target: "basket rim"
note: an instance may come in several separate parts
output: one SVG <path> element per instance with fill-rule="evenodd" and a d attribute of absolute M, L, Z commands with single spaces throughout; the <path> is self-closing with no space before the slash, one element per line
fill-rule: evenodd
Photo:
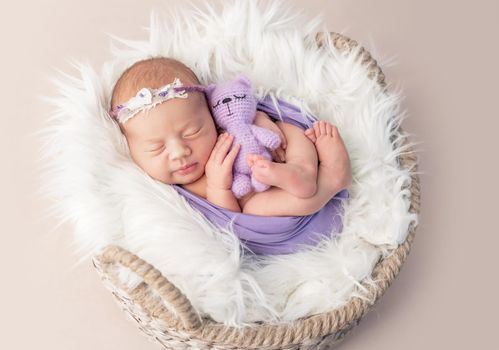
<path fill-rule="evenodd" d="M 93 257 L 93 263 L 101 275 L 115 286 L 118 284 L 116 277 L 109 274 L 108 267 L 114 263 L 129 268 L 143 278 L 145 283 L 161 296 L 163 302 L 167 303 L 174 310 L 168 310 L 163 304 L 159 305 L 155 299 L 147 298 L 143 291 L 130 295 L 133 302 L 138 303 L 146 310 L 150 310 L 150 317 L 159 319 L 165 322 L 169 331 L 175 330 L 202 341 L 239 347 L 283 346 L 299 343 L 307 339 L 323 337 L 335 332 L 347 332 L 365 315 L 384 293 L 398 274 L 410 251 L 417 225 L 413 223 L 409 228 L 409 232 L 405 241 L 392 251 L 390 256 L 379 259 L 372 271 L 373 284 L 360 283 L 368 292 L 366 299 L 353 296 L 349 302 L 336 309 L 284 323 L 273 324 L 269 323 L 256 323 L 239 328 L 225 325 L 208 318 L 201 319 L 185 295 L 154 267 L 134 254 L 118 246 L 110 245 Z M 333 45 L 341 51 L 350 51 L 356 48 L 362 64 L 368 68 L 368 77 L 373 79 L 386 91 L 385 76 L 375 60 L 366 49 L 345 35 L 333 32 L 318 32 L 315 38 L 319 49 L 325 45 Z M 409 144 L 406 136 L 404 145 L 407 151 L 401 154 L 398 160 L 402 168 L 411 170 L 410 201 L 409 212 L 419 214 L 420 208 L 420 181 L 417 173 L 418 163 L 414 150 Z M 399 125 L 399 133 L 403 131 Z"/>

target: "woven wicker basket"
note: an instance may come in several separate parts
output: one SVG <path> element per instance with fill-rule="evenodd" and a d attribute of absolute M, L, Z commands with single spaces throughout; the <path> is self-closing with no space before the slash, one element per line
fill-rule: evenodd
<path fill-rule="evenodd" d="M 369 291 L 370 302 L 356 297 L 351 299 L 349 303 L 337 309 L 284 324 L 274 324 L 256 323 L 250 327 L 238 328 L 228 327 L 209 319 L 200 319 L 187 298 L 155 268 L 135 255 L 117 246 L 108 246 L 93 259 L 94 265 L 101 276 L 104 283 L 111 291 L 126 312 L 139 324 L 139 328 L 151 338 L 157 341 L 166 349 L 325 349 L 329 349 L 343 339 L 344 335 L 354 327 L 384 293 L 399 272 L 410 250 L 416 227 L 411 225 L 406 241 L 397 248 L 388 258 L 380 259 L 373 270 L 372 277 L 376 282 L 376 287 L 363 284 Z M 420 201 L 420 186 L 417 174 L 417 159 L 412 148 L 398 158 L 400 166 L 411 170 L 412 178 L 410 188 L 411 196 L 410 213 L 419 213 Z M 386 88 L 385 77 L 377 63 L 365 49 L 361 48 L 359 54 L 362 58 L 362 63 L 368 66 L 369 78 L 376 80 L 382 88 Z M 337 33 L 319 33 L 316 38 L 319 47 L 323 45 L 324 40 L 329 34 L 336 48 L 343 51 L 348 51 L 359 45 L 357 42 Z M 128 268 L 144 280 L 133 290 L 121 284 L 115 273 L 117 266 Z"/>

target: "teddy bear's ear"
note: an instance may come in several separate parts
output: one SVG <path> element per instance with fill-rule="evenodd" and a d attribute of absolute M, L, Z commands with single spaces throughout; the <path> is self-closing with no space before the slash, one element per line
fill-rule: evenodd
<path fill-rule="evenodd" d="M 205 86 L 204 90 L 207 97 L 210 98 L 210 97 L 212 93 L 216 87 L 216 84 L 208 84 L 210 85 Z"/>
<path fill-rule="evenodd" d="M 211 92 L 215 89 L 216 85 L 217 84 L 210 84 L 206 86 L 205 89 L 207 92 Z"/>
<path fill-rule="evenodd" d="M 236 81 L 240 83 L 249 87 L 251 86 L 251 82 L 245 75 L 241 74 L 240 74 L 236 77 Z"/>

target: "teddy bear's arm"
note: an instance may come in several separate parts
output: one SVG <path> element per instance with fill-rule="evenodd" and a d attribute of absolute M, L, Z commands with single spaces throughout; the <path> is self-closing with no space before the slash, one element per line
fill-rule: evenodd
<path fill-rule="evenodd" d="M 269 149 L 274 150 L 280 145 L 281 141 L 279 136 L 275 133 L 268 129 L 256 126 L 257 125 L 251 125 L 251 130 L 256 139 L 264 146 Z"/>

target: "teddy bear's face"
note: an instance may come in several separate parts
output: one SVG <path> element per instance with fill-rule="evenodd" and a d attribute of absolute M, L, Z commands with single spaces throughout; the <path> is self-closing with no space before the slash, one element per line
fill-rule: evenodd
<path fill-rule="evenodd" d="M 214 118 L 217 125 L 225 129 L 233 125 L 252 124 L 254 120 L 256 112 L 256 100 L 252 93 L 251 85 L 248 79 L 241 77 L 226 83 L 215 85 L 210 85 L 207 90 L 207 98 Z"/>

